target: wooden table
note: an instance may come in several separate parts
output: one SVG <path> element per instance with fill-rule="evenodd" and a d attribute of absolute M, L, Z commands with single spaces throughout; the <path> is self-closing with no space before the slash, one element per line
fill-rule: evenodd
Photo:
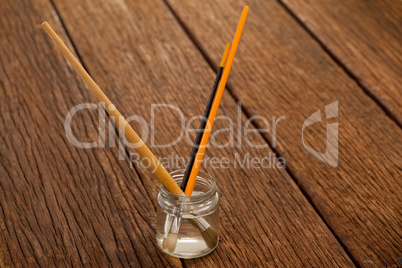
<path fill-rule="evenodd" d="M 166 0 L 132 1 L 26 0 L 22 1 L 2 0 L 0 4 L 0 242 L 0 267 L 52 266 L 138 266 L 295 267 L 307 266 L 324 267 L 397 267 L 402 251 L 401 211 L 402 93 L 402 3 L 397 0 L 354 0 L 342 1 L 330 0 L 226 1 Z M 107 127 L 107 146 L 90 149 L 78 148 L 69 141 L 64 130 L 64 121 L 69 110 L 81 103 L 97 103 L 94 97 L 39 25 L 46 19 L 75 53 L 92 76 L 125 116 L 138 115 L 151 123 L 151 104 L 170 104 L 179 108 L 186 120 L 203 112 L 225 44 L 231 42 L 242 8 L 246 4 L 250 5 L 250 12 L 219 113 L 234 119 L 233 129 L 241 128 L 241 134 L 234 137 L 233 146 L 223 148 L 209 147 L 207 156 L 236 160 L 236 156 L 249 155 L 258 159 L 268 156 L 285 159 L 286 168 L 231 167 L 227 169 L 205 168 L 217 181 L 221 198 L 220 213 L 220 244 L 212 254 L 200 259 L 182 260 L 168 256 L 158 249 L 155 241 L 157 180 L 148 170 L 137 166 L 131 168 L 127 155 L 132 150 L 122 151 L 109 145 L 118 142 L 113 127 Z M 304 131 L 306 146 L 325 153 L 326 125 L 339 123 L 339 163 L 334 167 L 322 162 L 307 151 L 301 137 L 303 122 L 319 109 L 322 119 Z M 154 114 L 155 126 L 154 140 L 147 140 L 148 145 L 170 143 L 180 134 L 180 116 L 171 110 L 158 109 Z M 99 141 L 98 131 L 104 121 L 98 119 L 98 110 L 86 109 L 74 114 L 72 129 L 76 139 L 83 141 Z M 184 138 L 172 147 L 151 149 L 159 157 L 174 155 L 187 158 L 192 147 Z M 325 119 L 325 106 L 337 101 L 339 106 L 338 117 Z M 247 133 L 258 148 L 244 140 L 244 126 L 251 117 L 247 130 L 259 128 L 265 131 Z M 214 135 L 217 144 L 225 144 L 230 136 L 226 130 Z M 217 120 L 214 132 L 230 127 L 226 120 Z M 283 116 L 274 132 L 270 120 Z M 269 128 L 261 118 L 268 118 Z M 240 113 L 236 102 L 241 102 Z"/>

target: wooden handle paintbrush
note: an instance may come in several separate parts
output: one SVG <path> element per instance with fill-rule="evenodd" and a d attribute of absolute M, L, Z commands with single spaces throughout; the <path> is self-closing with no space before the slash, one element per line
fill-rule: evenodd
<path fill-rule="evenodd" d="M 43 27 L 59 48 L 66 58 L 72 65 L 77 72 L 95 95 L 98 100 L 102 105 L 109 115 L 114 117 L 116 126 L 122 131 L 129 142 L 135 146 L 136 150 L 143 159 L 147 161 L 151 170 L 162 184 L 171 192 L 177 195 L 181 195 L 182 191 L 178 185 L 159 161 L 141 139 L 138 135 L 112 103 L 78 61 L 64 43 L 47 22 L 42 23 Z"/>
<path fill-rule="evenodd" d="M 111 116 L 115 119 L 115 124 L 124 134 L 129 142 L 135 145 L 136 150 L 145 161 L 149 161 L 149 167 L 164 187 L 174 194 L 179 195 L 183 195 L 183 192 L 179 186 L 150 150 L 141 139 L 138 135 L 112 103 L 86 71 L 59 37 L 47 22 L 43 22 L 42 26 L 59 48 L 64 55 L 91 90 L 107 112 Z M 202 218 L 198 219 L 190 220 L 194 226 L 197 226 L 207 244 L 213 244 L 218 238 L 217 231 L 213 228 Z"/>

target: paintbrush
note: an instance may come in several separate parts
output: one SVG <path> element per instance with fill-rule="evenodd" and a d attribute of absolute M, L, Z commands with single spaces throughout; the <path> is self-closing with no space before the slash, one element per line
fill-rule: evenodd
<path fill-rule="evenodd" d="M 133 144 L 139 154 L 147 163 L 149 167 L 164 187 L 172 193 L 178 195 L 183 195 L 183 192 L 180 187 L 141 139 L 138 135 L 112 103 L 71 52 L 47 22 L 43 22 L 42 26 L 59 48 L 66 58 L 88 86 L 109 115 L 110 117 L 114 119 L 116 127 L 122 131 L 129 142 Z M 217 233 L 203 218 L 200 218 L 191 220 L 193 225 L 198 225 L 201 232 L 205 240 L 212 240 L 217 237 Z M 167 238 L 167 231 L 165 235 Z"/>
<path fill-rule="evenodd" d="M 216 92 L 220 79 L 222 75 L 223 67 L 226 61 L 230 46 L 230 44 L 227 44 L 224 51 L 214 84 L 212 88 L 211 92 L 206 108 L 204 112 L 204 116 L 201 122 L 199 130 L 197 134 L 191 154 L 182 180 L 181 187 L 183 191 L 186 187 L 187 183 L 193 164 L 203 132 L 202 132 L 205 127 Z M 165 222 L 164 228 L 168 235 L 168 239 L 163 241 L 163 246 L 171 252 L 173 252 L 176 247 L 178 233 L 180 229 L 182 222 L 180 212 L 176 210 L 175 216 L 170 215 L 166 217 Z M 211 226 L 195 224 L 191 224 L 199 230 L 200 230 L 208 247 L 213 248 L 216 244 L 218 237 L 217 233 Z"/>
<path fill-rule="evenodd" d="M 244 26 L 248 12 L 249 8 L 248 6 L 245 6 L 238 24 L 228 57 L 215 95 L 211 109 L 208 116 L 208 121 L 205 125 L 205 129 L 198 130 L 203 132 L 201 140 L 199 144 L 197 152 L 195 158 L 185 190 L 185 195 L 189 197 L 192 193 L 195 183 L 202 161 L 205 150 L 208 143 L 209 138 L 219 106 L 226 84 L 231 68 L 234 58 L 240 39 Z M 179 232 L 180 226 L 173 225 L 174 228 L 170 230 L 168 237 L 167 245 L 174 250 L 176 246 L 177 240 L 177 233 Z"/>
<path fill-rule="evenodd" d="M 192 193 L 199 170 L 200 169 L 205 150 L 207 146 L 209 138 L 219 106 L 226 84 L 231 68 L 234 58 L 240 39 L 244 26 L 249 8 L 245 6 L 242 13 L 231 47 L 223 72 L 210 112 L 208 118 L 208 122 L 203 133 L 202 137 L 190 175 L 185 190 L 185 195 L 189 196 Z"/>
<path fill-rule="evenodd" d="M 220 81 L 226 60 L 227 56 L 229 52 L 230 44 L 227 44 L 220 63 L 220 66 L 217 73 L 211 92 L 203 117 L 198 130 L 190 156 L 189 160 L 187 164 L 181 185 L 181 188 L 184 192 L 193 166 L 193 164 L 204 132 L 205 127 L 207 123 L 213 101 L 214 100 L 218 85 Z"/>

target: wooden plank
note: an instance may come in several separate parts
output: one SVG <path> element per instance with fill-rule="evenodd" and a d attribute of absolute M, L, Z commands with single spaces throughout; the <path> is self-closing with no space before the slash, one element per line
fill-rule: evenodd
<path fill-rule="evenodd" d="M 65 37 L 55 12 L 49 1 L 1 1 L 0 12 L 0 124 L 0 267 L 61 267 L 104 266 L 108 263 L 113 266 L 170 266 L 181 267 L 180 260 L 167 256 L 155 248 L 155 209 L 135 171 L 129 169 L 128 161 L 119 161 L 117 148 L 80 149 L 74 146 L 67 140 L 63 125 L 66 114 L 74 106 L 92 99 L 92 95 L 55 47 L 39 24 L 46 19 Z M 85 110 L 74 115 L 74 134 L 80 139 L 89 141 L 98 140 L 98 112 Z"/>
<path fill-rule="evenodd" d="M 286 119 L 281 122 L 277 129 L 277 150 L 287 161 L 288 169 L 351 255 L 360 266 L 376 266 L 397 265 L 397 257 L 402 255 L 401 210 L 401 163 L 402 141 L 400 129 L 344 72 L 287 12 L 275 1 L 261 1 L 248 1 L 250 8 L 248 20 L 231 75 L 232 81 L 230 88 L 233 95 L 242 102 L 249 115 L 260 115 L 266 117 L 285 115 Z M 187 1 L 169 0 L 170 5 L 190 33 L 196 43 L 212 63 L 216 64 L 221 44 L 229 40 L 244 3 L 237 1 Z M 302 125 L 309 116 L 319 109 L 325 119 L 324 107 L 335 101 L 339 102 L 339 114 L 337 118 L 321 121 L 307 128 L 304 135 L 308 146 L 314 150 L 326 152 L 325 141 L 327 124 L 339 122 L 339 166 L 332 167 L 318 160 L 307 151 L 302 142 Z M 273 131 L 264 134 L 273 146 Z"/>
<path fill-rule="evenodd" d="M 338 2 L 334 0 L 326 1 L 311 0 L 307 1 L 289 0 L 281 0 L 323 44 L 358 80 L 366 90 L 384 106 L 388 113 L 402 126 L 402 47 L 401 43 L 402 37 L 402 1 L 394 0 L 383 1 L 379 0 L 370 1 L 356 0 Z"/>
<path fill-rule="evenodd" d="M 87 67 L 100 85 L 126 116 L 135 114 L 143 116 L 146 122 L 151 122 L 151 105 L 165 103 L 176 106 L 182 111 L 186 121 L 192 116 L 202 114 L 215 75 L 169 12 L 168 8 L 160 1 L 74 1 L 55 1 L 62 18 Z M 252 266 L 353 266 L 343 250 L 285 171 L 281 169 L 255 169 L 250 167 L 222 169 L 214 169 L 209 164 L 207 171 L 217 179 L 221 198 L 220 243 L 216 251 L 204 258 L 183 261 L 185 265 L 198 266 L 224 266 L 231 265 L 243 267 Z M 156 124 L 155 130 L 155 144 L 164 144 L 174 140 L 178 137 L 181 127 L 179 117 L 175 111 L 158 109 L 154 116 Z M 272 151 L 268 148 L 256 149 L 246 144 L 245 139 L 234 136 L 234 147 L 219 149 L 212 147 L 208 149 L 208 157 L 214 156 L 220 158 L 227 157 L 233 165 L 235 153 L 244 158 L 246 153 L 255 157 L 269 156 Z M 220 114 L 231 118 L 235 129 L 239 124 L 244 126 L 246 119 L 242 114 L 237 118 L 235 101 L 225 92 L 223 99 Z M 192 146 L 183 138 L 176 145 L 166 148 L 152 148 L 158 156 L 177 156 L 188 157 Z M 150 186 L 150 199 L 156 200 L 157 183 L 147 170 L 141 169 L 144 184 Z M 215 136 L 217 144 L 225 144 L 229 139 L 228 132 L 222 132 Z M 213 129 L 220 130 L 228 127 L 228 122 L 217 120 Z M 252 139 L 259 144 L 266 144 L 259 134 Z M 222 42 L 219 51 L 223 51 L 226 42 Z M 152 144 L 148 135 L 148 144 Z M 242 146 L 237 146 L 238 142 L 242 142 Z"/>

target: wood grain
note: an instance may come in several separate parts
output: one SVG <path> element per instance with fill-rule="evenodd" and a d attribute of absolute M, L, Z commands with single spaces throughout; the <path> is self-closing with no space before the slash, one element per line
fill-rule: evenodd
<path fill-rule="evenodd" d="M 40 26 L 41 22 L 46 19 L 65 37 L 55 12 L 48 1 L 1 1 L 0 12 L 0 129 L 0 267 L 49 267 L 116 266 L 137 267 L 142 266 L 155 267 L 168 266 L 181 267 L 180 260 L 170 257 L 158 250 L 155 241 L 154 207 L 135 171 L 130 169 L 127 161 L 119 161 L 117 148 L 80 149 L 75 147 L 68 141 L 64 132 L 64 119 L 68 111 L 75 105 L 93 100 L 91 94 L 65 60 Z M 98 116 L 96 111 L 85 110 L 74 115 L 74 133 L 80 140 L 93 141 L 98 139 Z"/>
<path fill-rule="evenodd" d="M 250 10 L 248 20 L 231 75 L 233 80 L 229 87 L 232 94 L 242 102 L 249 116 L 260 115 L 269 118 L 273 116 L 286 116 L 285 120 L 281 121 L 277 129 L 276 151 L 286 159 L 289 171 L 358 265 L 365 267 L 378 266 L 397 266 L 397 257 L 402 255 L 401 207 L 401 164 L 402 140 L 401 131 L 395 122 L 391 120 L 331 58 L 311 36 L 275 1 L 188 1 L 168 0 L 169 4 L 184 27 L 211 64 L 216 67 L 212 59 L 219 57 L 219 48 L 222 43 L 230 39 L 240 13 L 245 4 L 250 5 Z M 339 165 L 335 168 L 321 162 L 310 154 L 302 144 L 301 131 L 304 121 L 319 108 L 325 119 L 324 107 L 335 101 L 339 102 L 339 118 L 324 120 L 311 126 L 305 133 L 306 144 L 319 152 L 325 152 L 326 124 L 339 122 Z M 267 128 L 266 138 L 274 147 L 273 132 Z M 264 127 L 258 120 L 257 126 Z"/>
<path fill-rule="evenodd" d="M 100 86 L 115 103 L 124 116 L 137 115 L 143 116 L 147 122 L 151 122 L 151 105 L 165 103 L 176 106 L 182 111 L 186 120 L 195 115 L 201 115 L 208 97 L 210 88 L 214 80 L 214 73 L 161 1 L 55 1 L 56 6 L 86 66 Z M 315 212 L 293 181 L 283 169 L 266 169 L 242 168 L 214 169 L 208 166 L 207 171 L 217 179 L 221 201 L 221 215 L 220 243 L 216 251 L 204 258 L 183 261 L 186 266 L 278 266 L 282 267 L 291 266 L 354 266 L 342 248 Z M 154 115 L 156 120 L 155 143 L 162 144 L 175 140 L 180 131 L 180 119 L 173 110 L 158 110 Z M 234 136 L 234 147 L 218 149 L 210 146 L 207 156 L 228 157 L 233 163 L 235 154 L 259 157 L 267 156 L 273 152 L 268 148 L 256 149 L 247 145 L 242 137 Z M 225 115 L 232 119 L 235 127 L 245 124 L 246 118 L 241 114 L 238 120 L 236 113 L 236 104 L 229 94 L 224 93 L 219 115 Z M 191 150 L 191 144 L 184 139 L 174 146 L 167 148 L 152 148 L 156 154 L 162 156 L 179 155 L 187 158 Z M 143 183 L 148 186 L 150 199 L 156 200 L 157 182 L 146 169 L 139 169 Z M 215 139 L 220 145 L 228 141 L 228 132 L 221 132 Z M 228 127 L 224 120 L 217 120 L 214 127 L 216 131 Z M 261 135 L 256 135 L 252 141 L 261 144 L 266 144 Z M 229 39 L 222 43 L 221 50 Z M 193 127 L 197 127 L 199 122 L 194 122 Z M 242 142 L 242 146 L 237 146 L 238 142 Z"/>
<path fill-rule="evenodd" d="M 289 0 L 281 0 L 295 15 L 352 74 L 367 91 L 382 104 L 390 115 L 402 126 L 402 47 L 401 43 L 402 37 L 402 2 L 397 0 L 382 1 L 378 0 L 368 1 L 361 0 L 341 1 L 321 1 L 311 0 L 307 1 Z"/>

